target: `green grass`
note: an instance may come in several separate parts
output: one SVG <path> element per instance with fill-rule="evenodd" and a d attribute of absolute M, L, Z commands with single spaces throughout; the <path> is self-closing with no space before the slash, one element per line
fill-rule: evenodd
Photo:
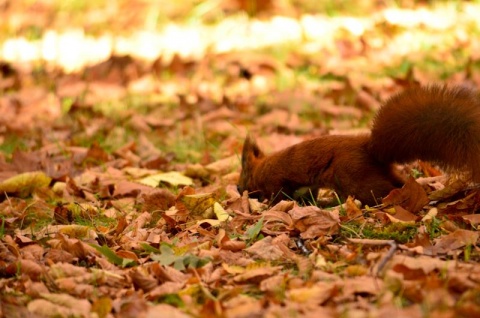
<path fill-rule="evenodd" d="M 426 229 L 430 239 L 434 239 L 442 235 L 444 231 L 441 227 L 441 226 L 443 222 L 441 219 L 434 217 L 428 222 L 425 222 Z"/>
<path fill-rule="evenodd" d="M 0 240 L 3 240 L 5 235 L 5 218 L 2 216 L 0 216 L 1 225 L 0 226 Z"/>
<path fill-rule="evenodd" d="M 3 153 L 8 155 L 12 154 L 15 150 L 26 150 L 30 147 L 29 146 L 26 139 L 18 135 L 14 134 L 6 134 L 5 133 L 3 142 L 0 145 L 0 152 L 4 152 Z"/>
<path fill-rule="evenodd" d="M 357 238 L 387 240 L 393 240 L 398 243 L 404 244 L 412 240 L 415 236 L 418 230 L 416 225 L 411 225 L 399 223 L 392 223 L 385 226 L 381 226 L 369 224 L 370 223 L 361 224 L 353 222 L 349 222 L 342 225 L 340 229 L 340 237 Z"/>

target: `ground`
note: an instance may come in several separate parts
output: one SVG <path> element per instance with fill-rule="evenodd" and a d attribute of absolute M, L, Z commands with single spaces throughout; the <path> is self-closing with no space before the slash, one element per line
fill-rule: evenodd
<path fill-rule="evenodd" d="M 373 114 L 389 96 L 410 86 L 434 83 L 459 84 L 473 89 L 480 86 L 480 5 L 475 1 L 437 4 L 409 1 L 399 2 L 396 6 L 358 1 L 239 1 L 186 1 L 176 5 L 169 1 L 115 1 L 78 1 L 0 1 L 0 191 L 0 317 L 270 317 L 469 317 L 480 316 L 480 273 L 478 239 L 480 193 L 461 175 L 446 175 L 436 167 L 422 161 L 399 167 L 403 174 L 415 177 L 380 205 L 371 208 L 351 199 L 338 203 L 334 193 L 325 189 L 318 200 L 281 202 L 275 205 L 252 199 L 237 191 L 242 143 L 249 132 L 268 153 L 304 140 L 328 134 L 368 132 Z M 398 195 L 409 198 L 398 205 Z"/>

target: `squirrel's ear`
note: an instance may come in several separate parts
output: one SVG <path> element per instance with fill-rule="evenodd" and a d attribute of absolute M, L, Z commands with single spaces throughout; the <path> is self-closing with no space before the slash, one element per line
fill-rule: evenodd
<path fill-rule="evenodd" d="M 242 153 L 242 166 L 244 167 L 248 166 L 251 162 L 257 159 L 264 157 L 264 153 L 262 152 L 253 138 L 249 135 L 247 135 L 247 136 L 244 143 Z"/>
<path fill-rule="evenodd" d="M 255 171 L 260 159 L 265 156 L 259 148 L 256 142 L 251 136 L 247 135 L 243 146 L 241 164 L 242 168 L 239 180 L 238 189 L 239 193 L 243 193 L 244 190 L 248 190 L 250 191 L 255 190 L 255 178 L 254 171 Z"/>

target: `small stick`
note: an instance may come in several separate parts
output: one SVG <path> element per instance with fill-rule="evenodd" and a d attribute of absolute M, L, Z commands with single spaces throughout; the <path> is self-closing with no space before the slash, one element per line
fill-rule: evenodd
<path fill-rule="evenodd" d="M 387 263 L 393 256 L 398 247 L 398 244 L 393 240 L 383 240 L 361 239 L 348 239 L 349 242 L 356 244 L 360 244 L 378 246 L 389 245 L 390 247 L 389 251 L 387 253 L 378 264 L 376 272 L 374 275 L 376 278 L 383 269 Z"/>

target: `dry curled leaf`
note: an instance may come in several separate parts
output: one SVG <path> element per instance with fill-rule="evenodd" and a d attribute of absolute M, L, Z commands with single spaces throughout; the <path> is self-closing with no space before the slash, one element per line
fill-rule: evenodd
<path fill-rule="evenodd" d="M 422 209 L 429 201 L 425 191 L 411 176 L 405 184 L 401 189 L 395 189 L 391 191 L 389 195 L 382 200 L 383 204 L 388 205 L 400 205 L 409 212 L 416 213 Z"/>

